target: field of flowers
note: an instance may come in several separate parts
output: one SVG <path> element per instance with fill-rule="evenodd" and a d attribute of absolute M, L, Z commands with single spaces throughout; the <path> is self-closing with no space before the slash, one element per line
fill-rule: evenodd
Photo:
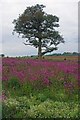
<path fill-rule="evenodd" d="M 41 59 L 23 58 L 3 58 L 2 63 L 2 88 L 3 108 L 3 118 L 25 118 L 23 119 L 30 118 L 75 118 L 79 117 L 78 106 L 78 96 L 79 82 L 78 69 L 79 65 L 77 60 L 74 59 L 70 60 L 66 60 L 56 61 L 49 59 Z"/>

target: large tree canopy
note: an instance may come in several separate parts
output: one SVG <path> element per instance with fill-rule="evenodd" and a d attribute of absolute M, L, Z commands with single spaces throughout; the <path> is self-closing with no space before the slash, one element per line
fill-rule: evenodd
<path fill-rule="evenodd" d="M 27 45 L 31 45 L 37 48 L 38 48 L 38 55 L 39 57 L 49 52 L 51 52 L 55 50 L 57 50 L 57 45 L 61 43 L 64 43 L 63 37 L 61 36 L 57 30 L 54 29 L 57 27 L 59 27 L 58 21 L 59 23 L 59 18 L 56 16 L 54 16 L 50 14 L 48 14 L 43 11 L 44 5 L 41 5 L 37 4 L 37 5 L 29 7 L 27 7 L 27 9 L 22 13 L 24 14 L 19 15 L 19 17 L 13 21 L 14 26 L 15 24 L 13 32 L 15 32 L 20 33 L 18 34 L 22 36 L 22 38 L 26 38 L 26 42 L 23 44 Z"/>

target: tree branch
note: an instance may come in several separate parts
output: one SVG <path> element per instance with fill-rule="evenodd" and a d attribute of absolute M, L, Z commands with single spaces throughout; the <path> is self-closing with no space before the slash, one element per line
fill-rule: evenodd
<path fill-rule="evenodd" d="M 33 46 L 33 44 L 27 44 L 23 42 L 25 45 L 29 45 Z"/>
<path fill-rule="evenodd" d="M 45 51 L 41 53 L 42 56 L 47 53 L 50 52 L 55 51 L 53 50 L 57 50 L 57 47 L 51 47 L 53 48 L 49 48 L 45 50 Z"/>

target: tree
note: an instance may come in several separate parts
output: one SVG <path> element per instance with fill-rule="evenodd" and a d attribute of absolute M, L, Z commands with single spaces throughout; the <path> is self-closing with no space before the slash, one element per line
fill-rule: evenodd
<path fill-rule="evenodd" d="M 5 55 L 3 54 L 0 55 L 1 57 L 5 57 Z"/>
<path fill-rule="evenodd" d="M 26 45 L 30 45 L 35 47 L 38 48 L 38 56 L 40 57 L 45 54 L 49 52 L 51 52 L 55 50 L 57 50 L 57 45 L 61 43 L 64 43 L 64 39 L 63 38 L 59 33 L 56 29 L 55 31 L 55 27 L 59 27 L 58 21 L 59 23 L 59 18 L 57 16 L 45 13 L 43 10 L 43 8 L 46 6 L 42 5 L 37 4 L 37 5 L 29 7 L 25 8 L 27 9 L 22 13 L 24 14 L 18 15 L 20 16 L 16 19 L 14 19 L 13 24 L 15 25 L 14 28 L 13 33 L 15 32 L 22 36 L 22 38 L 26 38 L 26 40 L 24 44 Z"/>

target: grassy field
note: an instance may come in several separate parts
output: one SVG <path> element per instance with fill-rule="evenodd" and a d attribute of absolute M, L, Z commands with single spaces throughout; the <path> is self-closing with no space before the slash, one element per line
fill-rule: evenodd
<path fill-rule="evenodd" d="M 50 59 L 54 61 L 56 60 L 57 61 L 62 61 L 66 59 L 67 60 L 69 60 L 74 61 L 74 60 L 78 61 L 79 57 L 80 56 L 47 56 L 44 58 L 49 59 Z"/>
<path fill-rule="evenodd" d="M 42 59 L 22 58 L 3 58 L 2 62 L 3 68 L 2 84 L 2 88 L 3 108 L 3 118 L 24 118 L 25 120 L 29 118 L 64 118 L 62 119 L 72 118 L 74 119 L 79 118 L 78 105 L 78 88 L 79 90 L 78 81 L 78 57 L 76 56 L 47 56 Z"/>

